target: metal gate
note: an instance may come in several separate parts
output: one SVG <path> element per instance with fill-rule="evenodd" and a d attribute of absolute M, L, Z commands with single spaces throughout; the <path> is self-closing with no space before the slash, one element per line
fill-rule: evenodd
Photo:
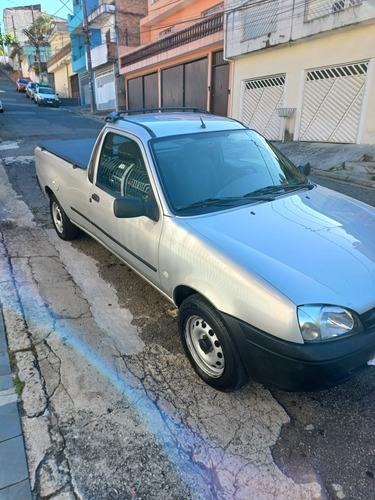
<path fill-rule="evenodd" d="M 249 80 L 245 82 L 242 112 L 242 121 L 261 133 L 268 139 L 273 140 L 280 140 L 282 137 L 282 118 L 279 117 L 277 109 L 283 106 L 283 102 L 285 83 L 285 74 L 266 78 Z"/>
<path fill-rule="evenodd" d="M 151 108 L 158 107 L 158 73 L 156 72 L 128 80 L 128 109 Z"/>
<path fill-rule="evenodd" d="M 90 89 L 89 85 L 90 79 L 88 73 L 84 73 L 86 74 L 80 75 L 80 90 L 81 104 L 82 106 L 89 105 L 90 103 Z"/>
<path fill-rule="evenodd" d="M 162 98 L 162 106 L 196 106 L 207 110 L 208 62 L 206 57 L 201 59 L 187 62 L 170 68 L 163 69 L 161 73 L 162 79 L 162 86 L 161 90 Z"/>
<path fill-rule="evenodd" d="M 355 143 L 357 139 L 368 65 L 368 61 L 349 65 L 331 67 L 309 71 L 306 76 L 303 104 L 300 125 L 299 140 L 306 141 Z"/>
<path fill-rule="evenodd" d="M 212 55 L 211 80 L 211 88 L 210 111 L 214 114 L 223 116 L 227 116 L 228 108 L 229 78 L 229 62 L 224 59 L 223 49 L 222 51 L 213 52 Z"/>
<path fill-rule="evenodd" d="M 116 93 L 115 86 L 114 73 L 112 69 L 104 72 L 95 74 L 96 84 L 96 104 L 98 110 L 107 110 L 116 109 Z"/>

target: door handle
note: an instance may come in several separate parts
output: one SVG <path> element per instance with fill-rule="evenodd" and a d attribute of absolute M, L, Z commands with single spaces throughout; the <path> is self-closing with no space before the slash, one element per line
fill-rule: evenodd
<path fill-rule="evenodd" d="M 101 201 L 100 200 L 99 194 L 98 196 L 95 192 L 93 195 L 92 193 L 91 199 L 97 202 Z"/>

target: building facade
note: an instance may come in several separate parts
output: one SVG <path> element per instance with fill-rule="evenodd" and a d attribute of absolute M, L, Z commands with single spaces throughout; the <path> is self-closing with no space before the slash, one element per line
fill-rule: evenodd
<path fill-rule="evenodd" d="M 90 50 L 101 44 L 101 37 L 100 30 L 95 29 L 88 31 L 89 27 L 84 24 L 85 15 L 82 0 L 73 0 L 73 14 L 68 14 L 68 19 L 69 33 L 71 41 L 71 61 L 73 73 L 77 75 L 76 80 L 78 84 L 78 90 L 80 97 L 80 104 L 83 106 L 89 106 L 91 102 L 91 85 L 94 85 L 94 77 L 89 72 L 86 50 L 87 39 L 89 39 Z M 86 15 L 89 15 L 98 5 L 98 0 L 86 0 Z M 90 33 L 89 38 L 88 33 Z"/>
<path fill-rule="evenodd" d="M 61 98 L 79 98 L 78 80 L 72 69 L 71 58 L 71 45 L 67 20 L 65 23 L 58 23 L 55 27 L 49 39 L 50 47 L 52 55 L 47 62 L 47 70 L 49 74 L 53 74 L 55 92 L 56 91 Z"/>
<path fill-rule="evenodd" d="M 288 140 L 367 144 L 375 143 L 375 1 L 347 0 L 336 2 L 325 0 L 307 0 L 300 2 L 289 0 L 276 0 L 241 2 L 237 0 L 227 0 L 225 23 L 225 57 L 233 62 L 231 108 L 231 115 L 258 130 L 271 140 Z"/>
<path fill-rule="evenodd" d="M 35 80 L 39 78 L 35 75 L 34 66 L 37 62 L 36 53 L 36 49 L 31 45 L 23 30 L 29 28 L 34 22 L 43 12 L 40 4 L 30 6 L 6 8 L 3 11 L 3 19 L 4 29 L 13 35 L 18 37 L 18 41 L 20 46 L 20 52 L 14 49 L 9 51 L 8 57 L 8 61 L 14 70 L 20 73 L 23 77 Z M 50 46 L 40 47 L 40 52 L 41 62 L 45 63 L 50 56 Z"/>
<path fill-rule="evenodd" d="M 100 111 L 125 108 L 125 95 L 124 78 L 119 76 L 118 65 L 118 51 L 120 46 L 126 48 L 138 46 L 140 42 L 140 32 L 139 25 L 140 19 L 147 13 L 147 0 L 139 0 L 135 2 L 131 0 L 86 0 L 86 12 L 84 12 L 84 5 L 82 0 L 73 0 L 74 14 L 68 17 L 69 30 L 71 39 L 72 57 L 72 69 L 78 76 L 78 82 L 82 105 L 89 105 L 92 95 L 90 85 L 91 81 L 94 89 L 95 108 Z M 87 53 L 88 39 L 90 46 L 90 52 L 91 74 L 90 75 Z"/>
<path fill-rule="evenodd" d="M 132 109 L 141 108 L 194 106 L 222 115 L 227 115 L 228 103 L 230 66 L 223 56 L 224 30 L 223 32 L 224 3 L 216 0 L 180 0 L 174 1 L 158 0 L 149 2 L 148 14 L 140 21 L 141 35 L 141 46 L 134 50 L 119 50 L 120 64 L 120 73 L 125 77 L 127 93 L 127 108 Z"/>

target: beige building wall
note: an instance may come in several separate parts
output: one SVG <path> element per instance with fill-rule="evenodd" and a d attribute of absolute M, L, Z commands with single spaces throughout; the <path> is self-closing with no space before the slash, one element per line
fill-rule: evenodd
<path fill-rule="evenodd" d="M 48 62 L 48 72 L 54 74 L 54 84 L 55 92 L 58 93 L 61 98 L 66 98 L 71 97 L 72 93 L 71 92 L 70 78 L 73 74 L 71 60 L 71 49 L 69 32 L 67 30 L 67 22 L 65 27 L 61 25 L 51 37 L 49 43 L 52 55 Z"/>
<path fill-rule="evenodd" d="M 63 66 L 62 66 L 54 72 L 55 88 L 56 93 L 58 93 L 61 98 L 66 98 L 71 97 L 70 77 L 74 74 L 72 70 L 71 62 Z"/>
<path fill-rule="evenodd" d="M 71 42 L 69 34 L 69 32 L 65 32 L 57 31 L 58 32 L 54 33 L 52 37 L 50 38 L 49 43 L 51 50 L 51 56 L 55 55 L 57 53 Z"/>
<path fill-rule="evenodd" d="M 375 30 L 373 25 L 362 25 L 354 29 L 347 29 L 347 31 L 326 33 L 320 37 L 313 37 L 284 45 L 247 54 L 234 60 L 232 78 L 231 116 L 237 119 L 242 119 L 242 96 L 245 80 L 281 74 L 286 74 L 286 81 L 284 107 L 297 108 L 293 118 L 288 120 L 289 132 L 293 135 L 294 140 L 298 140 L 299 126 L 303 96 L 305 75 L 308 70 L 329 66 L 342 65 L 370 60 L 357 142 L 363 144 L 375 144 Z"/>

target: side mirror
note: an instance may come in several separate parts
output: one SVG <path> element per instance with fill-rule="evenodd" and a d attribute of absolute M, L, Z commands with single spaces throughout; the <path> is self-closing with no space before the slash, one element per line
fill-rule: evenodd
<path fill-rule="evenodd" d="M 309 162 L 307 162 L 300 164 L 297 168 L 303 175 L 307 176 L 310 174 L 311 170 L 311 166 Z"/>
<path fill-rule="evenodd" d="M 115 217 L 120 218 L 133 218 L 143 216 L 149 217 L 151 220 L 158 221 L 159 219 L 159 213 L 156 202 L 152 201 L 146 202 L 137 197 L 122 197 L 114 200 L 113 209 Z"/>

